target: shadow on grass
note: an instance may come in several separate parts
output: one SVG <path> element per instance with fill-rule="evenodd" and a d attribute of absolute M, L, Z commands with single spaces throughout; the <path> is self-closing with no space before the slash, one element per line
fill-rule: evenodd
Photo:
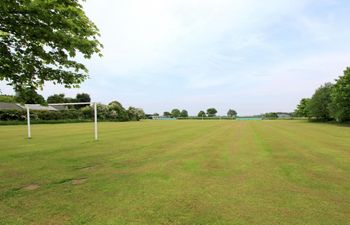
<path fill-rule="evenodd" d="M 326 124 L 342 127 L 350 127 L 350 121 L 342 122 L 343 123 L 337 122 L 334 120 L 326 120 L 314 119 L 310 119 L 306 121 L 308 121 L 308 122 L 316 124 Z"/>

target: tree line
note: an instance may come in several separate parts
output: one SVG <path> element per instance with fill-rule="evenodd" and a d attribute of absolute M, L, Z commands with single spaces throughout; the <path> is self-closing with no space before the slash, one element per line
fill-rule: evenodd
<path fill-rule="evenodd" d="M 131 107 L 125 108 L 119 101 L 113 101 L 108 104 L 97 104 L 98 115 L 97 115 L 99 120 L 114 121 L 137 121 L 145 118 L 145 114 L 142 108 Z M 34 120 L 40 120 L 44 121 L 49 120 L 64 120 L 68 121 L 77 120 L 89 120 L 93 118 L 93 107 L 89 105 L 86 106 L 82 105 L 75 105 L 69 106 L 64 110 L 52 111 L 39 111 L 31 110 L 31 118 Z M 0 102 L 10 102 L 14 103 L 16 102 L 30 104 L 39 104 L 46 105 L 52 103 L 64 103 L 87 102 L 91 101 L 90 95 L 86 93 L 78 93 L 75 98 L 67 97 L 63 94 L 56 94 L 49 96 L 45 101 L 44 97 L 35 92 L 35 95 L 31 95 L 30 100 L 27 95 L 25 100 L 22 95 L 18 94 L 14 96 L 8 95 L 0 95 Z M 20 110 L 0 110 L 0 120 L 7 121 L 24 121 L 26 118 L 25 112 Z"/>
<path fill-rule="evenodd" d="M 0 95 L 0 102 L 18 103 L 25 104 L 34 104 L 47 105 L 50 103 L 64 103 L 85 102 L 90 102 L 91 100 L 90 95 L 86 93 L 78 93 L 75 98 L 70 97 L 66 97 L 65 94 L 55 94 L 50 96 L 46 99 L 41 95 L 37 93 L 35 89 L 29 88 L 25 88 L 20 91 L 17 91 L 15 95 Z"/>
<path fill-rule="evenodd" d="M 165 117 L 174 118 L 185 118 L 189 117 L 188 111 L 184 109 L 180 111 L 180 110 L 176 108 L 172 110 L 170 111 L 172 112 L 167 111 L 163 112 L 163 116 Z M 216 115 L 218 111 L 214 108 L 208 108 L 206 111 L 206 112 L 202 110 L 197 114 L 197 117 L 216 117 Z M 235 118 L 237 116 L 237 112 L 233 109 L 229 109 L 226 116 Z M 155 112 L 154 116 L 159 116 L 159 114 Z"/>
<path fill-rule="evenodd" d="M 335 80 L 335 83 L 328 82 L 318 88 L 314 93 L 311 98 L 303 98 L 298 105 L 295 110 L 294 115 L 300 117 L 306 117 L 311 120 L 324 121 L 330 121 L 334 120 L 338 122 L 343 122 L 350 121 L 350 68 L 348 67 L 344 72 L 342 76 Z"/>

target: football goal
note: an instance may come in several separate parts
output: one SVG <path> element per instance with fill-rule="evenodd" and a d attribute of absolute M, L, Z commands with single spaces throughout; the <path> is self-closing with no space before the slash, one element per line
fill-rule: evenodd
<path fill-rule="evenodd" d="M 97 103 L 95 102 L 79 102 L 77 103 L 60 103 L 48 104 L 48 107 L 41 107 L 36 104 L 27 104 L 25 105 L 27 112 L 27 120 L 28 136 L 29 140 L 32 136 L 31 132 L 31 128 L 30 115 L 30 110 L 49 110 L 55 107 L 59 106 L 63 106 L 82 105 L 93 105 L 94 113 L 94 139 L 97 140 L 98 140 L 98 136 L 97 117 Z"/>

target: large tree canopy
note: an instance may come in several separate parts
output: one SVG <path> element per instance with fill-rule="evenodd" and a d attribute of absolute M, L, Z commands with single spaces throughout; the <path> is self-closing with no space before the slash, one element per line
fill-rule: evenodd
<path fill-rule="evenodd" d="M 56 94 L 52 95 L 47 98 L 47 103 L 65 103 L 69 101 L 66 101 L 65 94 L 61 93 L 63 94 Z"/>
<path fill-rule="evenodd" d="M 344 75 L 340 77 L 335 81 L 337 81 L 333 88 L 331 95 L 332 101 L 330 108 L 331 110 L 331 114 L 337 121 L 341 122 L 350 120 L 350 67 L 344 71 Z"/>
<path fill-rule="evenodd" d="M 325 83 L 327 84 L 323 85 L 317 89 L 309 102 L 307 106 L 308 116 L 315 119 L 322 120 L 328 120 L 331 118 L 330 114 L 331 94 L 333 86 L 333 84 L 329 83 Z"/>
<path fill-rule="evenodd" d="M 310 98 L 305 98 L 301 99 L 301 100 L 294 113 L 296 115 L 294 116 L 301 117 L 308 117 L 309 113 L 308 111 L 308 107 L 310 100 Z"/>
<path fill-rule="evenodd" d="M 24 88 L 17 92 L 16 95 L 16 102 L 22 103 L 25 104 L 42 104 L 42 105 L 46 104 L 46 102 L 43 96 L 37 93 L 35 89 L 31 87 L 27 87 L 29 88 Z"/>
<path fill-rule="evenodd" d="M 6 80 L 18 91 L 28 88 L 35 89 L 42 86 L 47 81 L 62 84 L 66 87 L 73 87 L 77 86 L 88 77 L 87 69 L 83 64 L 76 61 L 77 54 L 81 55 L 85 58 L 89 58 L 96 53 L 100 55 L 101 43 L 96 39 L 99 35 L 98 29 L 95 25 L 85 14 L 79 0 L 0 0 L 0 80 Z"/>
<path fill-rule="evenodd" d="M 80 93 L 79 95 L 79 92 L 76 96 L 76 101 L 79 102 L 90 102 L 91 100 L 90 95 L 86 93 Z"/>

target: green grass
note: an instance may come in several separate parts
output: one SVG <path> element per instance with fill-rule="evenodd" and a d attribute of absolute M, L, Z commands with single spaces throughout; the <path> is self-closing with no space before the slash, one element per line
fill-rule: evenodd
<path fill-rule="evenodd" d="M 33 125 L 32 130 L 33 140 L 26 139 L 26 126 L 0 126 L 0 225 L 26 224 L 98 224 L 102 225 L 123 224 L 217 224 L 262 225 L 287 224 L 299 225 L 341 225 L 350 224 L 350 128 L 327 124 L 309 123 L 302 121 L 144 121 L 123 123 L 100 123 L 100 141 L 93 141 L 93 125 L 88 123 L 75 124 Z M 29 185 L 39 185 L 33 190 L 27 190 Z"/>

